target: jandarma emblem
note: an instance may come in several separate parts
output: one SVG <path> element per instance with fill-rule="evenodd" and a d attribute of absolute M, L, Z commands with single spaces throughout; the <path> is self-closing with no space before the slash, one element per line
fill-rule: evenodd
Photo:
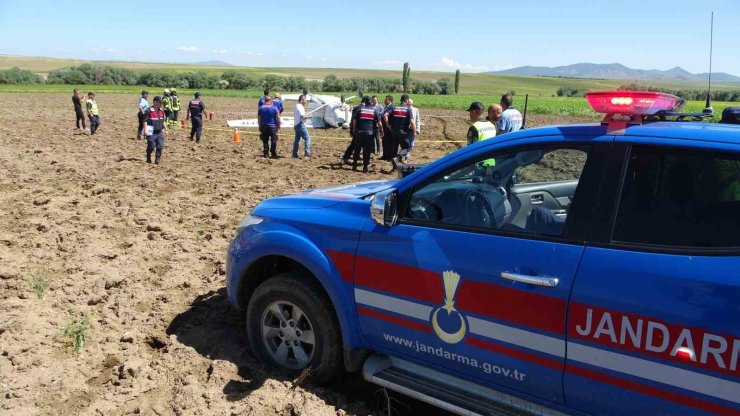
<path fill-rule="evenodd" d="M 454 308 L 455 296 L 461 278 L 459 274 L 451 271 L 445 271 L 442 273 L 445 296 L 444 306 L 434 309 L 431 317 L 431 321 L 435 334 L 443 341 L 450 344 L 454 344 L 459 342 L 465 337 L 467 330 L 466 319 Z M 445 311 L 440 318 L 440 314 L 441 309 Z M 449 330 L 457 328 L 452 332 Z"/>

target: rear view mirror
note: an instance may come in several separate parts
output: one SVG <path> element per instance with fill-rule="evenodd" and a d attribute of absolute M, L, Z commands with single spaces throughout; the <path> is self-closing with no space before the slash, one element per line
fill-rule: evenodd
<path fill-rule="evenodd" d="M 529 151 L 522 151 L 517 153 L 515 157 L 518 166 L 525 166 L 529 165 L 538 161 L 542 158 L 544 154 L 544 150 L 531 150 Z"/>
<path fill-rule="evenodd" d="M 388 227 L 392 227 L 397 221 L 397 190 L 392 188 L 378 193 L 372 197 L 370 209 L 373 220 L 379 225 Z"/>

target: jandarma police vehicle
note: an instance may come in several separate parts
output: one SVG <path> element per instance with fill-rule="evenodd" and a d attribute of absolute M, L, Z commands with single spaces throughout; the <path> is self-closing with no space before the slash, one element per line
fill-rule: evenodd
<path fill-rule="evenodd" d="M 664 120 L 692 118 L 676 112 L 683 102 L 678 97 L 657 93 L 620 91 L 587 95 L 595 111 L 606 114 L 603 123 L 544 127 L 509 134 L 460 149 L 398 181 L 371 182 L 276 197 L 262 202 L 244 219 L 228 251 L 227 286 L 231 303 L 246 312 L 246 328 L 254 354 L 268 364 L 297 373 L 308 368 L 315 382 L 327 382 L 341 370 L 361 371 L 367 380 L 461 414 L 509 414 L 510 410 L 540 414 L 663 415 L 740 415 L 740 125 Z"/>

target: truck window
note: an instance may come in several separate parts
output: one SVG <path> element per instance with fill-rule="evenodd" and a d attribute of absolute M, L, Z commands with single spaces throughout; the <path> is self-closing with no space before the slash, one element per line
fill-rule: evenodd
<path fill-rule="evenodd" d="M 613 241 L 640 244 L 695 248 L 740 248 L 740 155 L 729 153 L 724 154 L 706 153 L 700 151 L 654 147 L 637 146 L 632 149 L 626 173 L 613 234 Z"/>

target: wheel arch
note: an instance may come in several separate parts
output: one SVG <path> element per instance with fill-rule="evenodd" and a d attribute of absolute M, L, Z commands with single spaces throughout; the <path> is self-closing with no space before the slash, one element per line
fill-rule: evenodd
<path fill-rule="evenodd" d="M 345 350 L 349 350 L 363 346 L 355 311 L 352 285 L 343 281 L 337 267 L 324 252 L 309 240 L 293 233 L 276 231 L 257 234 L 249 242 L 248 260 L 239 277 L 236 301 L 240 309 L 245 310 L 251 296 L 256 288 L 262 283 L 272 277 L 285 272 L 291 271 L 299 273 L 314 282 L 316 287 L 320 288 L 330 301 L 341 332 Z"/>

